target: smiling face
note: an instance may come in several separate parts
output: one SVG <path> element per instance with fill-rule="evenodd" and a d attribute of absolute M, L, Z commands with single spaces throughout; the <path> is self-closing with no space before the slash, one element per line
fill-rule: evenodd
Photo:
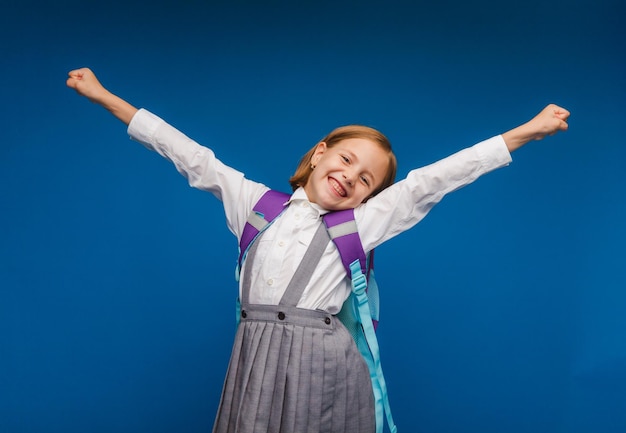
<path fill-rule="evenodd" d="M 324 141 L 316 146 L 311 162 L 315 167 L 303 188 L 309 200 L 328 210 L 342 210 L 356 207 L 372 195 L 386 178 L 390 163 L 389 154 L 373 141 L 363 138 L 348 138 L 337 143 L 329 148 Z"/>

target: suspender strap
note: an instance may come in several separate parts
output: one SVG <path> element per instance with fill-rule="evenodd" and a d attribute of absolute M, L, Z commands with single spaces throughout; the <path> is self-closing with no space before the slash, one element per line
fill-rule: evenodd
<path fill-rule="evenodd" d="M 302 296 L 304 290 L 311 278 L 330 240 L 330 238 L 324 224 L 320 224 L 306 252 L 287 287 L 278 305 L 285 305 L 296 306 Z M 241 304 L 248 304 L 251 289 L 252 279 L 252 268 L 259 242 L 254 242 L 250 247 L 247 256 L 247 261 L 242 282 L 242 291 Z"/>
<path fill-rule="evenodd" d="M 279 305 L 287 305 L 296 306 L 300 300 L 305 288 L 309 282 L 315 269 L 317 268 L 322 255 L 330 241 L 330 238 L 324 224 L 320 224 L 304 256 L 285 291 Z"/>

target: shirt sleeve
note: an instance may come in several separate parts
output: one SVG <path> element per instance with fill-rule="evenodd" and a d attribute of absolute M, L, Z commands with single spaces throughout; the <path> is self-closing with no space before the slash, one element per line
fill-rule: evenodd
<path fill-rule="evenodd" d="M 144 109 L 140 109 L 135 115 L 128 126 L 128 133 L 131 138 L 141 143 L 149 149 L 155 151 L 173 163 L 176 168 L 188 181 L 191 187 L 210 192 L 223 202 L 228 228 L 239 238 L 249 213 L 253 205 L 268 188 L 262 184 L 245 179 L 244 174 L 224 164 L 216 158 L 212 150 L 197 143 L 155 115 Z"/>
<path fill-rule="evenodd" d="M 355 215 L 364 249 L 369 251 L 398 234 L 409 229 L 423 219 L 434 206 L 442 200 L 445 195 L 471 183 L 481 176 L 498 168 L 508 165 L 511 161 L 511 156 L 502 137 L 497 136 L 465 149 L 430 165 L 410 171 L 406 178 L 389 187 L 356 209 Z"/>

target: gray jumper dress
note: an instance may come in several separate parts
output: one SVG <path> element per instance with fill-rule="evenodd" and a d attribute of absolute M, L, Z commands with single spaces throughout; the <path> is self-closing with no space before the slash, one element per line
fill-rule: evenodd
<path fill-rule="evenodd" d="M 250 282 L 250 271 L 258 242 L 253 243 L 248 254 L 242 283 L 241 314 L 213 432 L 224 433 L 375 433 L 374 399 L 368 368 L 348 331 L 336 317 L 323 311 L 303 309 L 296 306 L 330 238 L 323 223 L 320 226 L 278 305 L 249 304 Z"/>

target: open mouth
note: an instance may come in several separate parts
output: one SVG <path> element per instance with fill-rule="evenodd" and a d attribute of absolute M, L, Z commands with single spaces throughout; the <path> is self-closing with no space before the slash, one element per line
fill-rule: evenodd
<path fill-rule="evenodd" d="M 332 189 L 337 195 L 341 197 L 345 197 L 347 196 L 347 192 L 337 180 L 331 177 L 329 177 L 329 184 Z"/>

